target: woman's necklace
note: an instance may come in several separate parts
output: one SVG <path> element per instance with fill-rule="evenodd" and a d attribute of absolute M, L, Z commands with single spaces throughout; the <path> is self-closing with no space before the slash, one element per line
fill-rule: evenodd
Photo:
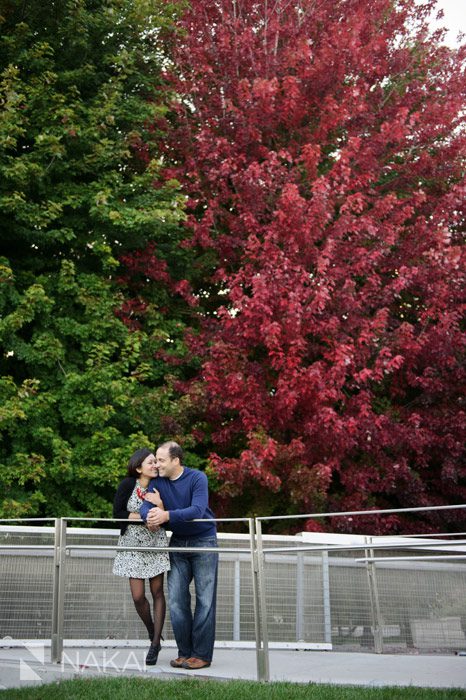
<path fill-rule="evenodd" d="M 144 497 L 148 490 L 148 487 L 143 487 L 137 482 L 136 494 L 139 499 L 144 500 Z"/>

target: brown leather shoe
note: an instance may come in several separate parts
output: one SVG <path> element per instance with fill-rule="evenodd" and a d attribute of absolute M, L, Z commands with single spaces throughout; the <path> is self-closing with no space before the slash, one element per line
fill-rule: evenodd
<path fill-rule="evenodd" d="M 170 661 L 170 665 L 175 668 L 180 668 L 182 667 L 184 662 L 186 662 L 187 659 L 184 657 L 179 657 L 175 659 Z"/>
<path fill-rule="evenodd" d="M 194 670 L 205 668 L 210 666 L 211 662 L 200 659 L 195 657 L 191 657 L 185 660 L 181 663 L 182 668 Z"/>

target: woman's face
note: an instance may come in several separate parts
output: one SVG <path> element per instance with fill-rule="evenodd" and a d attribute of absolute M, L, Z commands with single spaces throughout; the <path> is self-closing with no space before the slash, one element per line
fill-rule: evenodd
<path fill-rule="evenodd" d="M 141 464 L 141 467 L 137 471 L 139 472 L 140 476 L 144 476 L 150 479 L 154 478 L 158 473 L 155 456 L 151 452 L 151 454 L 147 456 Z"/>

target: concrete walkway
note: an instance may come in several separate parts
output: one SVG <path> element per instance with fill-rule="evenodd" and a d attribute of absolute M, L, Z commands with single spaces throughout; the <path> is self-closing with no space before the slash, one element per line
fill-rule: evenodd
<path fill-rule="evenodd" d="M 214 662 L 211 667 L 196 672 L 170 668 L 169 661 L 177 655 L 172 644 L 167 643 L 162 649 L 157 666 L 145 667 L 144 662 L 146 647 L 138 646 L 125 648 L 81 647 L 65 647 L 62 664 L 51 664 L 50 659 L 50 648 L 37 643 L 15 648 L 0 648 L 0 689 L 47 683 L 76 677 L 112 675 L 141 676 L 162 678 L 189 677 L 211 678 L 220 680 L 231 679 L 257 680 L 256 654 L 254 649 L 241 649 L 219 648 L 215 650 Z M 406 686 L 440 688 L 466 688 L 466 656 L 442 655 L 381 655 L 354 652 L 270 650 L 270 680 L 309 683 L 373 686 Z"/>

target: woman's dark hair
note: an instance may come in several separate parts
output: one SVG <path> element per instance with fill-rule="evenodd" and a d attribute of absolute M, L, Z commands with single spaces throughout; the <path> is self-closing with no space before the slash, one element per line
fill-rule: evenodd
<path fill-rule="evenodd" d="M 151 450 L 147 448 L 141 448 L 136 450 L 131 457 L 127 466 L 127 472 L 128 476 L 137 478 L 139 475 L 137 469 L 141 467 L 142 463 L 149 455 L 153 454 Z"/>

